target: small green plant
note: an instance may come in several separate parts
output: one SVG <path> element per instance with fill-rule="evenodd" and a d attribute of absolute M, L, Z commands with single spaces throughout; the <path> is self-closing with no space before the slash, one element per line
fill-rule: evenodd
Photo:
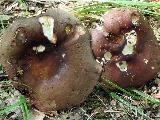
<path fill-rule="evenodd" d="M 24 11 L 22 16 L 29 16 L 30 14 L 30 12 L 28 10 L 28 6 L 26 5 L 26 1 L 24 0 L 18 0 L 18 2 L 21 6 L 22 7 L 26 10 Z"/>

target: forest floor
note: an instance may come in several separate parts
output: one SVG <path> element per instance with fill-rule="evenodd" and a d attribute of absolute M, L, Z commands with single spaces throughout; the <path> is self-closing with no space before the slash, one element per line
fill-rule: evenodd
<path fill-rule="evenodd" d="M 93 91 L 88 97 L 86 101 L 79 106 L 75 107 L 71 109 L 60 111 L 53 111 L 53 115 L 47 115 L 34 109 L 29 106 L 29 111 L 27 111 L 30 115 L 31 120 L 67 120 L 65 119 L 72 120 L 95 120 L 99 119 L 110 120 L 150 120 L 160 120 L 160 72 L 154 79 L 150 81 L 144 86 L 138 89 L 130 90 L 128 95 L 128 90 L 122 88 L 115 91 L 108 91 L 104 90 L 100 84 L 97 84 Z M 2 34 L 4 29 L 16 19 L 22 16 L 34 16 L 40 14 L 44 12 L 49 8 L 61 8 L 74 12 L 74 7 L 84 6 L 81 4 L 89 5 L 83 1 L 79 2 L 69 2 L 66 0 L 64 2 L 60 1 L 55 2 L 51 1 L 31 0 L 0 0 L 0 29 Z M 24 118 L 24 114 L 22 108 L 19 103 L 17 106 L 15 103 L 20 99 L 21 94 L 16 90 L 13 87 L 8 80 L 2 78 L 4 74 L 1 68 L 0 73 L 0 120 L 20 120 L 24 119 L 28 120 L 28 118 Z M 98 13 L 98 15 L 92 15 L 88 16 L 76 11 L 75 13 L 81 20 L 84 24 L 90 28 L 94 27 L 94 25 L 100 23 L 100 16 L 103 12 Z M 144 14 L 149 21 L 153 29 L 159 43 L 160 43 L 160 16 L 156 16 L 149 14 Z M 114 5 L 108 7 L 111 8 L 118 7 L 120 6 Z M 133 97 L 134 95 L 139 96 L 139 99 L 136 99 Z M 155 12 L 160 13 L 160 8 Z M 5 110 L 1 108 L 7 108 Z M 25 100 L 28 101 L 28 98 Z M 9 106 L 9 108 L 6 107 Z"/>

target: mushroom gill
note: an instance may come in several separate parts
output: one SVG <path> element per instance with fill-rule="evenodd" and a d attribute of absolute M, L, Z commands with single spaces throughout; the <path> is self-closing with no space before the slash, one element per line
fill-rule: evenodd
<path fill-rule="evenodd" d="M 9 76 L 9 78 L 17 82 L 13 82 L 15 87 L 22 92 L 26 91 L 31 100 L 31 104 L 41 111 L 46 112 L 50 112 L 53 110 L 58 110 L 71 107 L 79 104 L 83 102 L 88 95 L 92 90 L 99 78 L 101 71 L 101 67 L 94 59 L 90 45 L 90 36 L 87 30 L 80 24 L 79 20 L 70 14 L 62 10 L 58 9 L 49 10 L 45 13 L 35 17 L 25 18 L 21 18 L 17 20 L 10 26 L 6 30 L 3 34 L 0 44 L 1 51 L 0 52 L 0 62 L 4 67 Z"/>

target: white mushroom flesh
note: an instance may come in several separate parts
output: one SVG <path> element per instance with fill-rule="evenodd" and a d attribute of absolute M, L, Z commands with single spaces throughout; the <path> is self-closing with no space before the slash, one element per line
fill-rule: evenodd
<path fill-rule="evenodd" d="M 56 34 L 55 36 L 53 29 L 54 31 L 54 19 L 51 17 L 47 16 L 43 16 L 38 19 L 42 26 L 44 36 L 47 37 L 47 38 L 51 43 L 56 44 L 57 40 Z"/>

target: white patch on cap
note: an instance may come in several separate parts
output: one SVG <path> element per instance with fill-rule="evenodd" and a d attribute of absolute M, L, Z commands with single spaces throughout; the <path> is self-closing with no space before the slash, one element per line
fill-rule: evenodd
<path fill-rule="evenodd" d="M 62 55 L 63 59 L 66 55 L 64 52 Z"/>
<path fill-rule="evenodd" d="M 148 62 L 148 59 L 143 59 L 145 64 L 149 63 Z"/>
<path fill-rule="evenodd" d="M 130 32 L 125 34 L 125 37 L 127 41 L 127 43 L 124 48 L 122 52 L 123 55 L 128 55 L 133 54 L 134 50 L 134 46 L 136 45 L 137 39 L 137 35 L 135 31 L 133 30 L 131 31 Z"/>
<path fill-rule="evenodd" d="M 105 60 L 111 60 L 112 56 L 113 55 L 109 52 L 106 52 L 104 55 Z"/>
<path fill-rule="evenodd" d="M 101 62 L 97 59 L 96 58 L 96 62 L 102 65 L 103 67 L 104 62 L 103 61 Z"/>
<path fill-rule="evenodd" d="M 154 70 L 156 68 L 152 66 L 151 69 Z"/>
<path fill-rule="evenodd" d="M 32 49 L 37 52 L 41 53 L 45 51 L 45 46 L 44 45 L 40 45 L 38 46 L 34 46 Z"/>
<path fill-rule="evenodd" d="M 126 61 L 122 61 L 117 63 L 116 62 L 116 66 L 121 70 L 119 71 L 127 71 L 127 67 L 128 65 Z"/>
<path fill-rule="evenodd" d="M 105 58 L 102 58 L 102 61 L 105 62 L 106 61 Z"/>
<path fill-rule="evenodd" d="M 100 62 L 97 58 L 96 61 L 96 62 L 100 64 Z"/>
<path fill-rule="evenodd" d="M 46 16 L 41 16 L 43 17 L 39 17 L 39 19 L 38 19 L 42 26 L 44 36 L 48 38 L 48 40 L 52 42 L 54 44 L 56 44 L 57 40 L 57 38 L 53 31 L 54 27 L 54 19 L 52 17 Z"/>

